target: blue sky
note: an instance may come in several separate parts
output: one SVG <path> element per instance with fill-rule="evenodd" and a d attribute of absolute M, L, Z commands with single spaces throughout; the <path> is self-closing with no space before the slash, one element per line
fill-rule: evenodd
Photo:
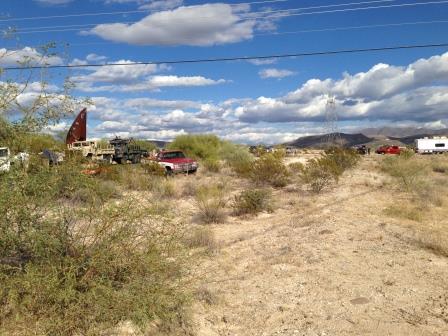
<path fill-rule="evenodd" d="M 275 143 L 325 131 L 325 115 L 328 96 L 335 97 L 340 130 L 349 131 L 380 125 L 440 127 L 448 126 L 448 48 L 423 49 L 271 60 L 267 62 L 250 62 L 244 61 L 215 63 L 106 67 L 95 69 L 75 68 L 61 75 L 69 74 L 77 85 L 75 95 L 91 97 L 94 103 L 89 109 L 89 133 L 90 137 L 130 136 L 146 138 L 168 139 L 183 133 L 211 132 L 230 140 L 247 143 L 260 142 Z M 387 1 L 347 0 L 232 1 L 146 0 L 4 0 L 0 3 L 1 29 L 15 28 L 15 39 L 2 42 L 2 51 L 17 51 L 15 57 L 39 53 L 35 46 L 55 41 L 63 57 L 54 57 L 46 61 L 52 64 L 76 64 L 205 58 L 278 54 L 338 49 L 364 48 L 411 44 L 448 43 L 448 1 L 391 0 Z M 60 85 L 58 69 L 52 77 L 54 86 Z M 65 129 L 69 120 L 54 126 L 54 130 Z M 2 65 L 7 66 L 18 60 L 10 56 Z M 349 28 L 376 25 L 369 28 Z"/>

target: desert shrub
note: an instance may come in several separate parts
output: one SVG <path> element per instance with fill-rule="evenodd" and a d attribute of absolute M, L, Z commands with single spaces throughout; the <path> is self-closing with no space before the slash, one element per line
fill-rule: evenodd
<path fill-rule="evenodd" d="M 168 149 L 175 149 L 184 151 L 187 155 L 196 158 L 201 159 L 218 158 L 218 153 L 221 146 L 221 140 L 217 136 L 209 134 L 199 134 L 195 135 L 189 134 L 187 135 L 181 135 L 176 137 L 173 142 L 168 145 Z"/>
<path fill-rule="evenodd" d="M 198 182 L 194 180 L 187 180 L 183 186 L 182 191 L 182 196 L 186 196 L 188 197 L 195 196 L 197 192 L 198 186 Z"/>
<path fill-rule="evenodd" d="M 226 216 L 225 215 L 224 209 L 227 203 L 225 196 L 224 187 L 220 185 L 216 184 L 214 185 L 206 186 L 202 186 L 198 188 L 196 195 L 196 204 L 199 210 L 199 218 L 202 222 L 207 224 L 214 223 L 220 223 L 224 222 Z"/>
<path fill-rule="evenodd" d="M 445 159 L 447 158 L 441 157 L 434 157 L 431 161 L 431 167 L 433 171 L 434 172 L 442 174 L 444 174 L 448 173 L 448 160 Z"/>
<path fill-rule="evenodd" d="M 319 193 L 332 184 L 338 182 L 340 177 L 344 172 L 346 170 L 355 166 L 359 160 L 359 155 L 352 150 L 340 148 L 332 148 L 325 151 L 325 153 L 319 158 L 310 160 L 299 172 L 299 176 L 303 183 L 309 186 L 314 193 Z M 300 169 L 300 165 L 296 168 Z"/>
<path fill-rule="evenodd" d="M 318 193 L 322 192 L 325 188 L 329 187 L 332 183 L 337 182 L 339 174 L 340 169 L 336 166 L 335 162 L 326 158 L 319 158 L 310 160 L 299 175 L 302 182 L 310 187 L 313 192 Z"/>
<path fill-rule="evenodd" d="M 149 180 L 150 187 L 149 189 L 159 198 L 171 198 L 176 196 L 176 191 L 175 187 L 174 182 L 165 178 L 161 177 L 154 177 Z"/>
<path fill-rule="evenodd" d="M 166 173 L 165 168 L 161 166 L 161 165 L 154 161 L 150 161 L 142 165 L 145 172 L 146 173 L 150 175 L 160 176 L 164 176 Z"/>
<path fill-rule="evenodd" d="M 346 170 L 354 167 L 358 162 L 360 157 L 355 150 L 337 147 L 335 147 L 326 150 L 324 154 L 324 158 L 333 161 L 339 169 L 339 176 Z"/>
<path fill-rule="evenodd" d="M 264 211 L 272 212 L 273 208 L 271 202 L 271 192 L 266 189 L 250 189 L 248 190 L 243 190 L 240 194 L 235 196 L 232 205 L 235 215 L 240 216 L 240 215 L 255 214 Z"/>
<path fill-rule="evenodd" d="M 221 167 L 219 160 L 211 158 L 207 158 L 209 159 L 205 159 L 202 163 L 206 170 L 210 172 L 217 173 L 220 171 Z"/>
<path fill-rule="evenodd" d="M 286 167 L 283 162 L 282 158 L 278 154 L 272 153 L 263 154 L 259 159 L 255 160 L 251 168 L 249 176 L 251 180 L 255 183 L 259 185 L 268 184 L 274 187 L 283 187 L 287 185 L 289 181 L 289 173 Z"/>
<path fill-rule="evenodd" d="M 94 207 L 86 209 L 66 208 L 55 202 L 60 186 L 60 171 L 53 169 L 30 174 L 14 171 L 0 177 L 0 297 L 0 335 L 98 335 L 122 322 L 129 321 L 142 330 L 155 318 L 166 324 L 176 320 L 187 298 L 179 280 L 182 273 L 182 262 L 185 258 L 178 234 L 181 230 L 167 217 L 153 215 L 153 210 L 142 207 L 140 203 L 130 200 L 118 206 Z"/>
<path fill-rule="evenodd" d="M 119 165 L 119 172 L 120 176 L 119 178 L 120 184 L 126 189 L 137 191 L 150 191 L 152 188 L 152 181 L 154 177 L 144 173 L 146 172 L 140 167 L 138 166 L 123 165 Z"/>
<path fill-rule="evenodd" d="M 254 157 L 246 150 L 242 148 L 235 148 L 235 151 L 233 152 L 226 153 L 225 158 L 226 163 L 238 176 L 243 177 L 249 177 L 251 172 L 254 161 Z"/>
<path fill-rule="evenodd" d="M 185 238 L 185 242 L 189 248 L 204 248 L 208 254 L 212 254 L 216 253 L 219 248 L 218 243 L 215 236 L 213 231 L 207 227 L 197 227 L 190 232 Z"/>
<path fill-rule="evenodd" d="M 302 163 L 298 162 L 294 162 L 290 164 L 289 163 L 288 167 L 291 172 L 295 174 L 298 173 L 302 172 L 304 168 L 304 165 Z"/>
<path fill-rule="evenodd" d="M 405 156 L 393 157 L 388 157 L 382 162 L 381 169 L 386 173 L 396 179 L 402 189 L 409 192 L 418 193 L 425 185 L 424 177 L 427 171 L 426 166 L 422 163 L 416 160 L 414 156 L 410 155 L 403 155 Z"/>

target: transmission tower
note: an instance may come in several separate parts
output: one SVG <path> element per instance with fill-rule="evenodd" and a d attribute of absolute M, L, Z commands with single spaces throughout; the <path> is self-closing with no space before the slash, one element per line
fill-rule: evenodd
<path fill-rule="evenodd" d="M 325 116 L 326 120 L 325 124 L 326 136 L 324 141 L 326 146 L 330 147 L 335 146 L 339 146 L 341 143 L 340 133 L 339 132 L 337 122 L 336 101 L 334 96 L 328 94 L 325 110 Z"/>

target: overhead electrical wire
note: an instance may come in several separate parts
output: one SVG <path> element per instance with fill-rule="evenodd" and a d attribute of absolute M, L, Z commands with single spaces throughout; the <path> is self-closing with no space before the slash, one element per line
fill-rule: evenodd
<path fill-rule="evenodd" d="M 168 60 L 119 63 L 91 64 L 81 65 L 46 65 L 7 67 L 2 68 L 3 71 L 25 70 L 42 69 L 54 69 L 87 68 L 95 68 L 113 66 L 133 66 L 140 65 L 181 64 L 204 63 L 235 61 L 243 61 L 268 59 L 291 58 L 321 56 L 343 54 L 348 54 L 374 52 L 384 51 L 403 50 L 429 48 L 435 48 L 448 47 L 448 42 L 441 43 L 407 45 L 402 45 L 383 47 L 330 50 L 310 52 L 302 52 L 283 54 L 262 55 L 252 56 L 223 57 L 219 58 L 190 59 Z"/>
<path fill-rule="evenodd" d="M 102 12 L 93 12 L 74 14 L 56 15 L 48 16 L 44 16 L 24 17 L 12 18 L 0 19 L 0 22 L 23 21 L 32 20 L 55 19 L 60 18 L 78 17 L 91 16 L 114 15 L 130 14 L 141 13 L 151 13 L 151 10 L 131 10 L 129 11 L 124 11 Z M 292 1 L 290 0 L 264 0 L 260 1 L 237 3 L 229 4 L 227 5 L 233 6 L 253 4 L 275 3 Z M 390 1 L 396 1 L 394 0 L 387 0 Z"/>
<path fill-rule="evenodd" d="M 401 7 L 405 7 L 443 4 L 447 4 L 448 0 L 444 0 L 440 1 L 430 1 L 414 3 L 410 3 L 390 5 L 372 6 L 366 7 L 352 8 L 338 9 L 314 12 L 294 13 L 289 13 L 281 14 L 287 11 L 296 11 L 301 10 L 301 8 L 264 12 L 255 12 L 246 17 L 242 17 L 240 21 L 259 19 L 275 19 L 285 17 L 312 15 L 336 13 L 380 9 L 394 8 Z M 87 28 L 92 26 L 96 26 L 98 24 L 88 24 L 84 25 L 75 25 L 79 28 L 57 29 L 27 30 L 23 30 L 13 31 L 14 33 L 19 34 L 46 33 L 51 32 L 78 31 L 82 31 L 81 27 Z M 262 13 L 269 13 L 269 16 L 257 16 L 253 14 L 260 14 Z M 127 22 L 121 24 L 132 24 L 140 21 L 136 21 L 134 22 Z M 198 17 L 195 19 L 206 18 L 213 18 L 211 17 Z M 32 29 L 39 29 L 39 27 L 29 28 Z M 117 23 L 108 23 L 112 25 Z"/>

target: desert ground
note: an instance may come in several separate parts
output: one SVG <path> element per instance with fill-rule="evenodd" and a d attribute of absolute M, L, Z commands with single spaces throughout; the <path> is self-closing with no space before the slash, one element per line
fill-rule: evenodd
<path fill-rule="evenodd" d="M 191 333 L 199 336 L 234 335 L 448 335 L 448 260 L 446 255 L 448 218 L 446 208 L 446 193 L 439 195 L 442 199 L 437 206 L 430 204 L 421 207 L 422 218 L 412 219 L 388 215 L 387 208 L 412 203 L 407 194 L 399 190 L 395 181 L 379 170 L 382 156 L 372 155 L 362 159 L 357 167 L 345 173 L 338 184 L 319 194 L 314 194 L 294 184 L 273 191 L 274 212 L 241 218 L 229 215 L 224 223 L 203 225 L 195 220 L 196 210 L 194 197 L 182 197 L 177 200 L 177 207 L 191 230 L 208 228 L 213 235 L 203 246 L 191 253 L 194 261 L 190 274 L 193 280 L 195 295 L 192 312 Z M 229 196 L 251 185 L 222 171 L 218 174 L 200 172 L 195 176 L 178 176 L 176 182 L 178 188 L 187 188 L 193 184 L 226 183 L 229 189 Z M 312 153 L 286 159 L 287 163 L 295 161 L 305 162 L 318 154 Z M 447 186 L 448 174 L 436 176 L 439 185 Z M 417 158 L 431 163 L 432 156 Z"/>

